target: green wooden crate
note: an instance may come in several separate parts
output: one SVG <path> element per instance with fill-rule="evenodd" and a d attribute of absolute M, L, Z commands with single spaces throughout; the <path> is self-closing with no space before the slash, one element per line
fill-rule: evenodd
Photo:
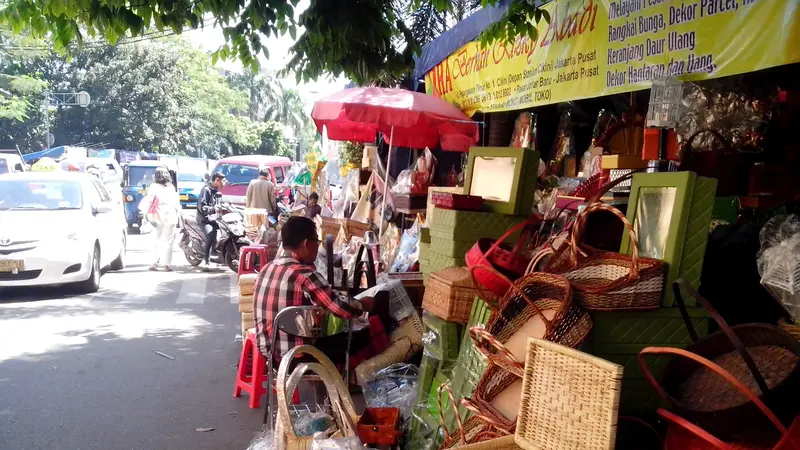
<path fill-rule="evenodd" d="M 628 348 L 633 351 L 643 345 L 684 346 L 691 342 L 689 335 L 678 308 L 660 308 L 652 311 L 597 312 L 592 314 L 594 326 L 586 341 L 586 348 L 588 352 L 596 354 L 603 353 L 608 353 L 611 348 L 619 351 Z M 689 308 L 688 313 L 699 336 L 704 336 L 708 333 L 709 317 L 705 310 L 697 308 Z"/>
<path fill-rule="evenodd" d="M 674 305 L 672 282 L 681 277 L 696 289 L 699 285 L 712 214 L 717 183 L 716 179 L 697 176 L 694 172 L 664 172 L 662 173 L 638 173 L 633 176 L 627 219 L 634 225 L 640 238 L 647 233 L 651 234 L 653 240 L 659 242 L 646 245 L 640 239 L 639 246 L 640 254 L 661 259 L 667 264 L 664 295 L 662 305 L 669 308 Z M 647 227 L 647 221 L 640 221 L 638 215 L 642 213 L 644 217 L 652 216 L 650 223 L 657 227 L 667 223 L 669 228 L 658 232 L 653 229 L 642 231 L 638 227 Z M 631 248 L 630 238 L 627 233 L 623 236 L 620 251 L 625 254 L 630 254 Z M 690 307 L 695 306 L 695 298 L 686 298 L 686 304 Z M 640 212 L 642 204 L 651 211 L 647 215 Z"/>
<path fill-rule="evenodd" d="M 431 248 L 431 244 L 430 243 L 420 242 L 419 259 L 429 261 L 430 259 Z"/>
<path fill-rule="evenodd" d="M 469 335 L 465 330 L 455 370 L 452 376 L 451 387 L 458 406 L 459 414 L 465 421 L 468 417 L 468 410 L 460 405 L 460 398 L 471 396 L 487 364 L 487 358 L 476 349 Z M 486 324 L 492 312 L 486 303 L 477 296 L 474 301 L 467 329 L 473 326 Z M 456 422 L 455 417 L 450 410 L 445 413 L 445 424 L 452 429 Z"/>
<path fill-rule="evenodd" d="M 431 314 L 423 313 L 423 322 L 425 329 L 425 335 L 430 337 L 430 341 L 426 342 L 424 346 L 425 351 L 441 361 L 445 361 L 456 360 L 458 357 L 461 333 L 464 328 L 462 324 L 445 321 Z"/>
<path fill-rule="evenodd" d="M 432 237 L 463 241 L 470 241 L 474 242 L 483 237 L 492 238 L 498 238 L 515 225 L 527 220 L 528 216 L 512 216 L 494 213 L 471 211 L 463 211 L 434 208 L 430 224 L 430 232 Z M 517 238 L 519 233 L 516 233 Z"/>
<path fill-rule="evenodd" d="M 469 241 L 455 240 L 451 238 L 433 235 L 431 238 L 430 249 L 433 252 L 446 256 L 463 258 L 476 242 L 476 240 Z M 509 240 L 509 242 L 513 242 L 513 240 Z"/>
<path fill-rule="evenodd" d="M 428 268 L 430 272 L 436 272 L 443 269 L 451 267 L 463 267 L 466 265 L 465 261 L 463 257 L 459 258 L 454 258 L 436 253 L 432 251 L 429 253 Z"/>
<path fill-rule="evenodd" d="M 430 228 L 426 227 L 422 227 L 420 233 L 420 239 L 422 243 L 431 243 L 431 239 Z"/>
<path fill-rule="evenodd" d="M 427 402 L 429 412 L 435 417 L 439 418 L 438 397 L 438 389 L 443 384 L 450 384 L 450 378 L 444 372 L 438 372 L 434 379 L 429 391 Z M 443 393 L 442 403 L 446 414 L 449 409 L 451 409 L 450 402 L 446 400 Z"/>

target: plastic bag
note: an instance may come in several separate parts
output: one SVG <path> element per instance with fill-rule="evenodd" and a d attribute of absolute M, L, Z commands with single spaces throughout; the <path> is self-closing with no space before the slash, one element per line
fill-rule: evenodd
<path fill-rule="evenodd" d="M 247 449 L 248 450 L 273 450 L 277 449 L 277 442 L 275 441 L 273 432 L 269 431 L 263 431 L 256 436 L 251 442 Z"/>
<path fill-rule="evenodd" d="M 374 408 L 398 408 L 402 418 L 410 420 L 417 393 L 417 383 L 419 371 L 415 365 L 403 363 L 397 363 L 375 372 L 372 377 L 362 382 L 362 388 L 367 407 Z"/>
<path fill-rule="evenodd" d="M 342 438 L 326 438 L 323 433 L 313 438 L 311 449 L 314 450 L 363 450 L 362 444 L 359 438 L 355 436 Z"/>
<path fill-rule="evenodd" d="M 395 259 L 389 271 L 392 272 L 406 272 L 410 270 L 414 264 L 418 261 L 419 257 L 420 227 L 417 220 L 412 227 L 404 231 Z"/>
<path fill-rule="evenodd" d="M 391 188 L 391 193 L 402 194 L 410 194 L 413 181 L 413 170 L 407 169 L 400 172 L 394 184 Z"/>
<path fill-rule="evenodd" d="M 149 221 L 147 221 L 141 225 L 139 229 L 139 233 L 142 234 L 149 234 L 155 230 L 155 226 Z"/>
<path fill-rule="evenodd" d="M 777 216 L 769 220 L 762 228 L 760 232 L 761 247 L 757 259 L 757 265 L 761 280 L 761 284 L 783 305 L 794 321 L 800 320 L 800 218 L 796 214 L 786 216 Z"/>
<path fill-rule="evenodd" d="M 323 412 L 302 411 L 294 424 L 295 433 L 299 437 L 312 436 L 319 432 L 323 432 L 335 425 L 333 417 Z"/>

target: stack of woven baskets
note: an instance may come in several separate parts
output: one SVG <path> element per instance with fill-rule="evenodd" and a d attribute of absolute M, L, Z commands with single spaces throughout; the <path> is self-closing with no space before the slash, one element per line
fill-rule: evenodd
<path fill-rule="evenodd" d="M 242 315 L 242 334 L 246 335 L 248 329 L 255 327 L 254 314 L 254 301 L 253 297 L 255 286 L 255 282 L 258 275 L 256 274 L 243 274 L 238 277 L 239 296 L 238 297 L 238 307 L 239 311 Z"/>

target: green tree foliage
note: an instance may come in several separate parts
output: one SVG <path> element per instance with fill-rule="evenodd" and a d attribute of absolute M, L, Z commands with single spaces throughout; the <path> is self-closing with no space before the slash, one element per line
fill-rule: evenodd
<path fill-rule="evenodd" d="M 298 92 L 294 89 L 281 89 L 279 94 L 266 109 L 265 116 L 266 120 L 272 120 L 292 128 L 297 135 L 307 121 L 303 102 Z"/>
<path fill-rule="evenodd" d="M 217 0 L 211 1 L 171 0 L 128 1 L 124 0 L 8 0 L 0 6 L 0 24 L 6 23 L 18 32 L 24 29 L 40 37 L 51 36 L 56 51 L 70 51 L 74 42 L 80 43 L 103 37 L 113 44 L 122 38 L 146 36 L 154 30 L 179 34 L 186 29 L 197 29 L 207 24 L 203 19 L 209 17 L 222 29 L 227 42 L 215 53 L 214 58 L 237 57 L 247 68 L 258 69 L 257 54 L 270 55 L 261 38 L 287 34 L 297 39 L 287 69 L 295 72 L 299 79 L 315 79 L 323 74 L 344 75 L 360 84 L 400 77 L 413 66 L 413 55 L 422 47 L 403 18 L 409 10 L 409 0 L 312 0 L 310 6 L 295 20 L 295 9 L 300 0 Z M 535 25 L 542 16 L 535 0 L 513 0 L 507 18 L 485 32 L 485 40 L 511 39 L 519 34 L 536 35 Z M 431 5 L 437 11 L 457 12 L 463 0 L 411 0 L 411 9 Z M 498 0 L 480 0 L 483 6 L 496 4 Z M 302 29 L 302 34 L 297 36 L 298 29 Z"/>
<path fill-rule="evenodd" d="M 40 45 L 39 41 L 25 35 L 14 34 L 7 27 L 0 27 L 0 120 L 11 120 L 19 122 L 28 117 L 29 112 L 35 104 L 38 104 L 37 99 L 46 87 L 46 83 L 34 76 L 13 74 L 14 68 L 18 62 L 31 58 L 35 53 L 26 49 L 32 45 Z"/>
<path fill-rule="evenodd" d="M 168 154 L 206 155 L 216 158 L 233 154 L 294 154 L 285 141 L 282 124 L 264 120 L 265 112 L 285 97 L 281 91 L 268 95 L 254 94 L 245 87 L 238 87 L 236 80 L 248 79 L 250 75 L 223 74 L 211 64 L 211 56 L 187 44 L 180 37 L 114 45 L 96 45 L 74 52 L 70 58 L 52 53 L 16 63 L 11 74 L 17 78 L 36 73 L 58 92 L 74 92 L 84 90 L 91 94 L 93 100 L 87 108 L 73 107 L 49 107 L 51 131 L 56 137 L 56 146 L 83 142 L 104 144 L 108 147 L 152 151 Z M 25 151 L 35 151 L 44 147 L 45 126 L 44 108 L 32 108 L 28 118 L 21 122 L 0 118 L 0 145 L 18 145 Z M 255 85 L 264 86 L 270 84 L 257 77 Z M 249 115 L 252 110 L 255 120 Z"/>

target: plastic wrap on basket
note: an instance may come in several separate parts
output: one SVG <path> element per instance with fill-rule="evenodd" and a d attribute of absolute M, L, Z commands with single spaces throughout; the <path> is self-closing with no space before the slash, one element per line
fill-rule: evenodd
<path fill-rule="evenodd" d="M 800 318 L 800 217 L 794 214 L 786 216 L 777 216 L 768 221 L 760 231 L 761 248 L 758 255 L 757 264 L 762 284 L 784 307 L 795 322 Z"/>
<path fill-rule="evenodd" d="M 363 392 L 367 407 L 374 408 L 398 408 L 404 421 L 410 419 L 417 394 L 417 383 L 419 372 L 417 367 L 411 364 L 398 363 L 376 372 L 371 379 L 362 385 Z"/>

